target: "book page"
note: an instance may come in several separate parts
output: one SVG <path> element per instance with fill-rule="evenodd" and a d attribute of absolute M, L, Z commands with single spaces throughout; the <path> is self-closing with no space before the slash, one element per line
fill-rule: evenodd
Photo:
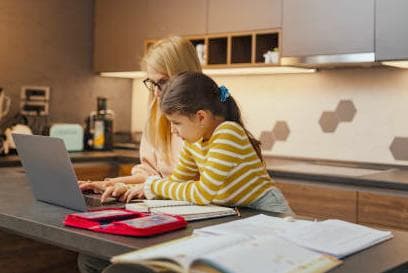
<path fill-rule="evenodd" d="M 145 260 L 155 260 L 166 259 L 175 261 L 182 266 L 185 270 L 189 267 L 193 260 L 207 253 L 213 252 L 226 246 L 239 244 L 250 239 L 244 236 L 234 235 L 215 236 L 215 235 L 194 235 L 192 236 L 172 241 L 152 247 L 127 253 L 122 255 L 116 256 L 112 258 L 112 263 L 145 263 Z"/>
<path fill-rule="evenodd" d="M 255 216 L 249 217 L 241 220 L 233 221 L 226 223 L 205 227 L 194 231 L 194 233 L 200 234 L 204 233 L 205 234 L 240 234 L 253 237 L 262 236 L 281 234 L 285 233 L 291 228 L 295 226 L 301 228 L 305 226 L 309 225 L 314 222 L 302 220 L 288 221 L 283 218 L 275 217 L 261 214 Z"/>
<path fill-rule="evenodd" d="M 332 257 L 327 256 L 300 247 L 295 244 L 276 237 L 260 238 L 249 240 L 236 245 L 232 245 L 227 248 L 217 250 L 200 257 L 192 266 L 194 270 L 194 264 L 206 264 L 216 269 L 221 272 L 230 273 L 277 273 L 312 272 L 316 273 L 321 272 L 325 272 L 341 263 L 340 261 Z"/>
<path fill-rule="evenodd" d="M 313 222 L 311 225 L 303 227 L 296 227 L 281 235 L 285 238 L 304 247 L 339 257 L 343 257 L 393 237 L 390 231 L 382 231 L 360 225 L 338 220 L 326 220 L 319 222 Z"/>
<path fill-rule="evenodd" d="M 166 207 L 152 208 L 150 212 L 160 213 L 164 213 L 183 216 L 187 220 L 194 219 L 193 215 L 197 217 L 194 218 L 200 219 L 230 215 L 236 215 L 236 211 L 232 208 L 213 205 L 199 206 L 201 205 L 191 205 L 189 206 L 180 206 Z"/>

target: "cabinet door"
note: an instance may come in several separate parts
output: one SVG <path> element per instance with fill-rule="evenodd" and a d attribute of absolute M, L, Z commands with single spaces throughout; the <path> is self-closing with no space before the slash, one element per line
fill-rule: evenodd
<path fill-rule="evenodd" d="M 376 33 L 375 37 L 376 45 L 376 60 L 389 60 L 408 59 L 408 18 L 407 14 L 408 8 L 408 1 L 404 0 L 376 0 Z"/>
<path fill-rule="evenodd" d="M 184 35 L 205 34 L 206 30 L 207 16 L 207 0 L 174 0 L 170 1 L 166 0 L 148 0 L 147 7 L 148 20 L 138 27 L 141 28 L 146 28 L 146 38 L 153 39 L 159 39 L 171 35 Z"/>
<path fill-rule="evenodd" d="M 408 229 L 408 193 L 401 193 L 401 195 L 382 194 L 366 192 L 359 192 L 358 223 L 366 224 L 378 225 L 403 229 Z"/>
<path fill-rule="evenodd" d="M 280 188 L 295 213 L 301 216 L 306 216 L 321 219 L 335 218 L 353 222 L 356 222 L 357 202 L 357 192 L 352 190 L 343 189 L 303 183 L 297 182 L 290 182 L 279 180 L 277 183 L 278 188 Z"/>
<path fill-rule="evenodd" d="M 316 55 L 335 54 L 374 52 L 374 0 L 310 0 L 306 1 L 292 0 L 285 0 L 283 7 L 283 22 L 282 26 L 283 40 L 283 48 L 282 55 L 291 57 Z"/>
<path fill-rule="evenodd" d="M 249 31 L 261 29 L 277 28 L 281 26 L 282 0 L 208 0 L 208 33 L 214 33 L 240 31 Z"/>
<path fill-rule="evenodd" d="M 140 0 L 136 1 L 130 0 L 123 0 L 119 1 L 113 0 L 95 0 L 94 50 L 94 68 L 95 72 L 112 72 L 139 70 L 139 64 L 144 52 L 144 42 L 146 29 L 145 28 L 148 17 L 146 13 L 147 7 L 147 0 Z"/>
<path fill-rule="evenodd" d="M 105 178 L 118 177 L 118 165 L 113 162 L 93 162 L 89 163 L 74 163 L 74 169 L 78 180 L 90 180 L 101 181 Z"/>

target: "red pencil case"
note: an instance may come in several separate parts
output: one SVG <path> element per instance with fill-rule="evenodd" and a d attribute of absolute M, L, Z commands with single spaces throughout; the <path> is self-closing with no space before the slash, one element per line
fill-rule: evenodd
<path fill-rule="evenodd" d="M 187 223 L 183 217 L 165 214 L 150 214 L 126 210 L 124 209 L 102 209 L 89 212 L 75 213 L 67 215 L 64 221 L 64 225 L 99 232 L 105 233 L 140 237 L 149 236 L 166 232 L 186 227 Z"/>

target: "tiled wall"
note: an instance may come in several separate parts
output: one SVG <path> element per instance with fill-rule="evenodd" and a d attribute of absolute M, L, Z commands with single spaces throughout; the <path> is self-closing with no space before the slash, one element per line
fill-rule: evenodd
<path fill-rule="evenodd" d="M 265 76 L 241 76 L 215 77 L 216 82 L 227 86 L 232 94 L 240 103 L 248 128 L 263 141 L 264 154 L 273 155 L 340 160 L 408 165 L 408 70 L 400 70 L 388 68 L 362 68 L 360 69 L 348 69 L 326 70 L 311 74 L 271 75 Z M 132 120 L 133 128 L 142 129 L 145 113 L 145 91 L 139 83 L 135 82 L 133 110 L 138 118 Z"/>
<path fill-rule="evenodd" d="M 82 123 L 89 112 L 96 109 L 96 96 L 104 96 L 108 98 L 108 106 L 116 112 L 115 131 L 128 131 L 130 126 L 131 98 L 131 80 L 102 78 L 93 74 L 92 67 L 93 29 L 93 0 L 38 0 L 33 1 L 21 0 L 0 0 L 0 87 L 4 87 L 4 92 L 12 98 L 12 112 L 5 118 L 9 118 L 18 112 L 21 86 L 26 85 L 49 86 L 51 90 L 50 107 L 50 122 L 69 122 Z"/>

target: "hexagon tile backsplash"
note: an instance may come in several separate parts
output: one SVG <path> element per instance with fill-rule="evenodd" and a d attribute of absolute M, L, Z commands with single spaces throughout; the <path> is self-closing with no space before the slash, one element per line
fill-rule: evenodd
<path fill-rule="evenodd" d="M 356 114 L 357 110 L 354 104 L 351 100 L 341 100 L 338 104 L 334 112 L 328 111 L 324 111 L 319 119 L 319 123 L 321 128 L 324 133 L 333 133 L 337 128 L 340 122 L 351 122 Z"/>
<path fill-rule="evenodd" d="M 403 160 L 407 161 L 408 159 L 408 137 L 395 137 L 392 142 L 390 146 L 390 150 L 394 159 L 399 160 Z"/>
<path fill-rule="evenodd" d="M 260 136 L 259 139 L 261 143 L 261 148 L 264 150 L 272 150 L 272 149 L 274 145 L 275 141 L 286 141 L 290 133 L 289 127 L 285 121 L 277 121 L 271 131 L 262 131 Z"/>

